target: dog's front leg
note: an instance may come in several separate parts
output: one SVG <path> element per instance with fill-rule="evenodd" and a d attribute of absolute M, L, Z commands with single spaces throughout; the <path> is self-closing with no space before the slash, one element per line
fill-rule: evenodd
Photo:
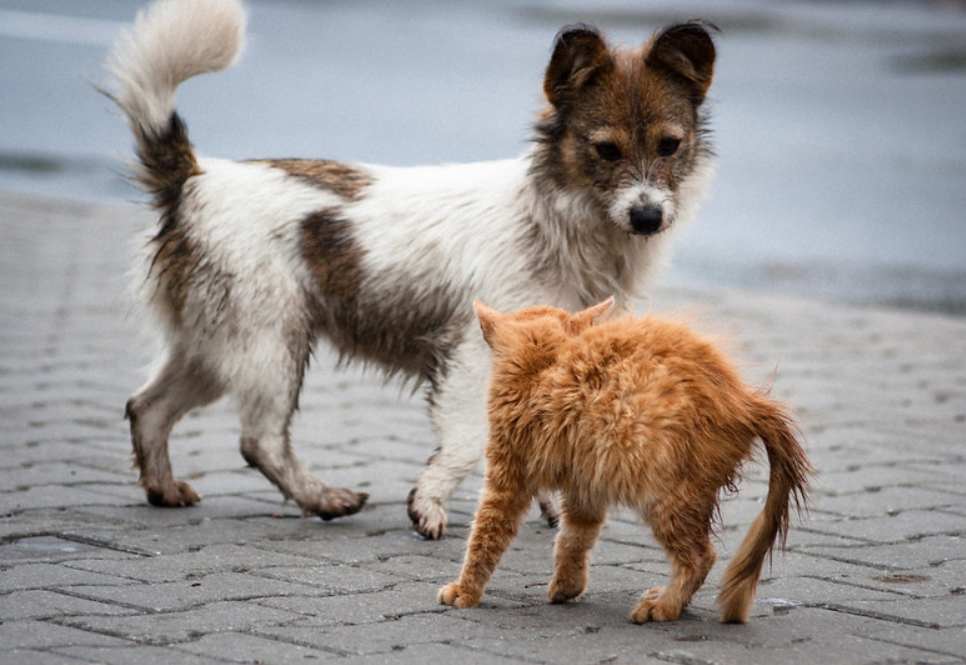
<path fill-rule="evenodd" d="M 439 447 L 429 460 L 428 465 L 419 478 L 408 499 L 408 512 L 417 533 L 430 540 L 440 539 L 445 534 L 447 519 L 446 508 L 449 500 L 460 484 L 477 466 L 485 446 L 487 426 L 485 401 L 489 374 L 489 359 L 481 339 L 474 338 L 458 347 L 448 368 L 446 379 L 430 399 L 431 416 L 439 438 Z"/>

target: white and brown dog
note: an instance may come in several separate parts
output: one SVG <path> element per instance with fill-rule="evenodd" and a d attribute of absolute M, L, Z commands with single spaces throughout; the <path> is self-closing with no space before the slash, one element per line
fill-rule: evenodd
<path fill-rule="evenodd" d="M 534 146 L 518 159 L 436 167 L 400 168 L 298 159 L 233 161 L 197 157 L 175 108 L 175 88 L 190 77 L 230 66 L 241 50 L 246 19 L 239 0 L 162 0 L 147 9 L 115 49 L 108 66 L 117 80 L 109 93 L 123 111 L 137 143 L 136 181 L 151 194 L 161 219 L 142 274 L 143 294 L 166 332 L 167 352 L 157 373 L 126 405 L 140 480 L 152 505 L 189 506 L 199 498 L 188 484 L 173 477 L 166 443 L 173 426 L 186 412 L 230 393 L 241 415 L 241 454 L 307 513 L 327 519 L 356 513 L 368 496 L 349 489 L 334 488 L 312 475 L 293 453 L 288 432 L 315 339 L 325 337 L 344 355 L 425 382 L 439 445 L 409 498 L 409 513 L 417 531 L 431 540 L 445 534 L 447 500 L 481 457 L 486 438 L 485 398 L 489 358 L 474 321 L 472 302 L 478 298 L 505 310 L 544 303 L 576 310 L 616 293 L 622 307 L 639 294 L 664 261 L 671 231 L 693 215 L 713 165 L 702 106 L 712 78 L 716 50 L 706 24 L 689 22 L 663 28 L 638 50 L 611 49 L 597 30 L 580 24 L 560 31 L 542 84 L 550 105 L 536 120 Z"/>

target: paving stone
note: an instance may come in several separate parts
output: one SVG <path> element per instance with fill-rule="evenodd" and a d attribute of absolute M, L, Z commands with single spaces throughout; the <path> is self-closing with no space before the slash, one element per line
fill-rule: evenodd
<path fill-rule="evenodd" d="M 133 610 L 111 603 L 104 603 L 72 595 L 64 591 L 32 590 L 14 592 L 4 595 L 0 608 L 0 622 L 29 619 L 46 619 L 51 617 L 95 614 L 102 615 L 131 614 Z M 87 589 L 77 589 L 75 593 L 85 593 Z"/>
<path fill-rule="evenodd" d="M 290 623 L 300 616 L 278 609 L 268 608 L 246 601 L 219 601 L 177 612 L 154 612 L 132 615 L 108 617 L 93 615 L 57 618 L 60 624 L 95 633 L 115 636 L 139 643 L 165 646 L 190 641 L 207 634 L 228 631 L 250 631 L 261 626 Z"/>
<path fill-rule="evenodd" d="M 874 491 L 868 490 L 856 493 L 843 494 L 833 497 L 822 497 L 812 508 L 813 513 L 819 511 L 859 518 L 886 515 L 890 516 L 917 509 L 941 510 L 950 509 L 963 505 L 964 497 L 960 495 L 926 488 L 908 487 L 889 487 Z"/>
<path fill-rule="evenodd" d="M 288 567 L 281 567 L 263 570 L 262 574 L 273 579 L 305 585 L 318 589 L 322 592 L 332 593 L 357 592 L 364 593 L 381 590 L 409 578 L 377 571 L 367 567 L 326 562 L 321 562 L 310 566 Z"/>
<path fill-rule="evenodd" d="M 204 654 L 194 654 L 184 649 L 169 647 L 161 647 L 150 645 L 138 645 L 136 646 L 110 647 L 98 647 L 82 646 L 56 649 L 52 651 L 62 658 L 72 657 L 84 662 L 93 662 L 114 665 L 126 665 L 135 662 L 139 665 L 167 665 L 174 662 L 190 665 L 209 665 L 215 663 L 224 663 L 225 659 Z M 253 662 L 244 660 L 240 662 Z"/>
<path fill-rule="evenodd" d="M 208 575 L 230 571 L 248 572 L 272 570 L 277 567 L 314 564 L 314 560 L 266 550 L 257 547 L 232 544 L 213 544 L 193 551 L 165 556 L 131 558 L 121 561 L 115 561 L 95 559 L 72 561 L 71 567 L 97 572 L 103 572 L 147 583 L 174 582 L 202 578 Z"/>
<path fill-rule="evenodd" d="M 100 586 L 86 586 L 78 592 L 91 599 L 115 602 L 144 611 L 169 613 L 189 610 L 218 601 L 235 601 L 277 596 L 319 594 L 325 593 L 323 589 L 309 585 L 288 583 L 243 571 L 231 571 L 204 575 L 189 572 L 184 580 L 175 582 L 157 582 L 146 584 L 104 587 Z"/>
<path fill-rule="evenodd" d="M 239 632 L 222 632 L 204 636 L 197 640 L 179 645 L 177 650 L 172 649 L 168 656 L 187 652 L 198 656 L 210 658 L 218 662 L 276 663 L 289 662 L 313 662 L 317 660 L 328 660 L 334 657 L 333 652 Z"/>
<path fill-rule="evenodd" d="M 952 559 L 961 559 L 964 555 L 964 537 L 959 535 L 944 536 L 943 535 L 886 544 L 870 543 L 863 545 L 844 548 L 837 548 L 819 546 L 803 549 L 802 553 L 863 563 L 872 567 L 900 569 L 916 569 L 939 564 Z"/>
<path fill-rule="evenodd" d="M 338 625 L 351 625 L 373 623 L 396 619 L 405 615 L 446 611 L 444 607 L 434 604 L 440 584 L 427 582 L 399 582 L 390 584 L 378 590 L 362 592 L 354 591 L 325 595 L 278 596 L 262 598 L 255 601 L 259 604 L 278 608 L 312 617 L 323 624 Z"/>
<path fill-rule="evenodd" d="M 65 565 L 29 562 L 20 564 L 4 565 L 2 572 L 4 590 L 58 589 L 60 590 L 93 585 L 120 585 L 131 584 L 130 580 L 125 580 L 116 576 L 76 570 Z"/>
<path fill-rule="evenodd" d="M 966 598 L 962 595 L 947 595 L 941 598 L 904 598 L 900 600 L 875 601 L 865 600 L 855 600 L 844 603 L 830 603 L 824 606 L 837 611 L 929 628 L 961 628 L 966 626 Z"/>
<path fill-rule="evenodd" d="M 47 650 L 37 649 L 10 649 L 4 651 L 4 657 L 12 663 L 29 663 L 32 665 L 51 665 L 69 663 L 90 663 L 92 660 L 85 658 L 74 658 L 62 653 L 58 653 L 56 649 Z"/>
<path fill-rule="evenodd" d="M 900 593 L 901 589 L 893 591 L 885 587 L 877 588 L 871 585 L 864 585 L 858 580 L 852 580 L 781 576 L 763 580 L 759 587 L 758 598 L 763 603 L 794 605 L 798 606 L 849 605 L 854 602 L 865 601 L 898 602 L 907 598 Z"/>
<path fill-rule="evenodd" d="M 388 652 L 358 656 L 351 656 L 339 659 L 340 665 L 370 665 L 374 663 L 401 663 L 416 662 L 428 665 L 450 665 L 457 663 L 468 665 L 503 665 L 511 663 L 521 663 L 518 659 L 504 657 L 490 652 L 473 649 L 464 644 L 432 644 L 415 647 L 407 647 L 403 645 L 397 645 L 396 649 Z"/>
<path fill-rule="evenodd" d="M 65 532 L 62 536 L 36 535 L 19 538 L 0 546 L 0 562 L 16 563 L 25 562 L 56 562 L 83 559 L 93 556 L 112 562 L 123 555 L 103 547 L 99 544 L 74 534 Z"/>
<path fill-rule="evenodd" d="M 450 620 L 448 614 L 435 612 L 405 616 L 394 620 L 358 625 L 335 626 L 319 625 L 318 621 L 305 620 L 298 622 L 290 622 L 283 626 L 260 628 L 257 634 L 273 636 L 336 651 L 345 655 L 360 655 L 390 652 L 402 646 L 417 651 L 422 644 L 447 643 L 458 643 L 475 635 L 488 634 L 499 640 L 502 631 L 486 626 L 459 620 Z M 434 635 L 446 635 L 444 640 L 434 639 Z"/>
<path fill-rule="evenodd" d="M 884 628 L 879 621 L 858 628 L 856 632 L 886 644 L 922 650 L 930 654 L 930 659 L 925 662 L 948 663 L 960 663 L 963 659 L 963 644 L 966 644 L 966 628 L 961 627 L 943 628 L 939 629 L 905 624 L 893 623 Z"/>
<path fill-rule="evenodd" d="M 960 516 L 948 514 L 938 510 L 927 511 L 923 510 L 909 510 L 896 515 L 888 515 L 880 517 L 857 517 L 850 516 L 845 519 L 823 521 L 818 529 L 824 532 L 869 540 L 875 542 L 899 542 L 911 540 L 920 540 L 926 537 L 947 534 L 962 533 L 963 520 Z"/>
<path fill-rule="evenodd" d="M 47 651 L 55 647 L 76 645 L 111 646 L 130 643 L 122 639 L 65 625 L 60 625 L 50 620 L 40 620 L 27 618 L 23 620 L 4 620 L 0 625 L 0 643 L 11 649 L 35 649 L 41 651 Z"/>

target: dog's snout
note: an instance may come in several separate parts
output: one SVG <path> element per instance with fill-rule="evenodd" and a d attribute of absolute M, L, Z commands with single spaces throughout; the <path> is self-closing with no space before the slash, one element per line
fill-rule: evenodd
<path fill-rule="evenodd" d="M 661 206 L 651 205 L 646 206 L 635 206 L 630 211 L 630 222 L 633 233 L 639 235 L 650 235 L 658 232 L 661 228 L 663 221 L 663 212 Z"/>

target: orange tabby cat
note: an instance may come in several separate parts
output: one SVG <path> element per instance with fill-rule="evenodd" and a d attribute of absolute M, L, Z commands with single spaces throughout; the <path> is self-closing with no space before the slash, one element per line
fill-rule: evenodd
<path fill-rule="evenodd" d="M 780 537 L 783 546 L 792 502 L 800 514 L 805 504 L 811 467 L 780 404 L 747 388 L 721 352 L 684 326 L 648 316 L 597 323 L 611 308 L 610 300 L 574 315 L 549 307 L 529 308 L 508 316 L 477 303 L 477 315 L 493 356 L 489 404 L 490 428 L 485 485 L 459 581 L 441 588 L 439 602 L 461 608 L 474 606 L 537 492 L 560 491 L 563 498 L 561 526 L 555 549 L 555 572 L 548 591 L 551 603 L 562 603 L 583 593 L 587 583 L 588 552 L 595 544 L 609 506 L 619 504 L 633 508 L 648 522 L 671 561 L 671 583 L 645 592 L 630 617 L 635 623 L 676 620 L 714 565 L 716 552 L 710 541 L 720 490 L 735 487 L 742 463 L 751 457 L 756 438 L 762 442 L 770 464 L 770 483 L 766 503 L 725 572 L 718 600 L 723 622 L 746 622 L 764 560 Z"/>

